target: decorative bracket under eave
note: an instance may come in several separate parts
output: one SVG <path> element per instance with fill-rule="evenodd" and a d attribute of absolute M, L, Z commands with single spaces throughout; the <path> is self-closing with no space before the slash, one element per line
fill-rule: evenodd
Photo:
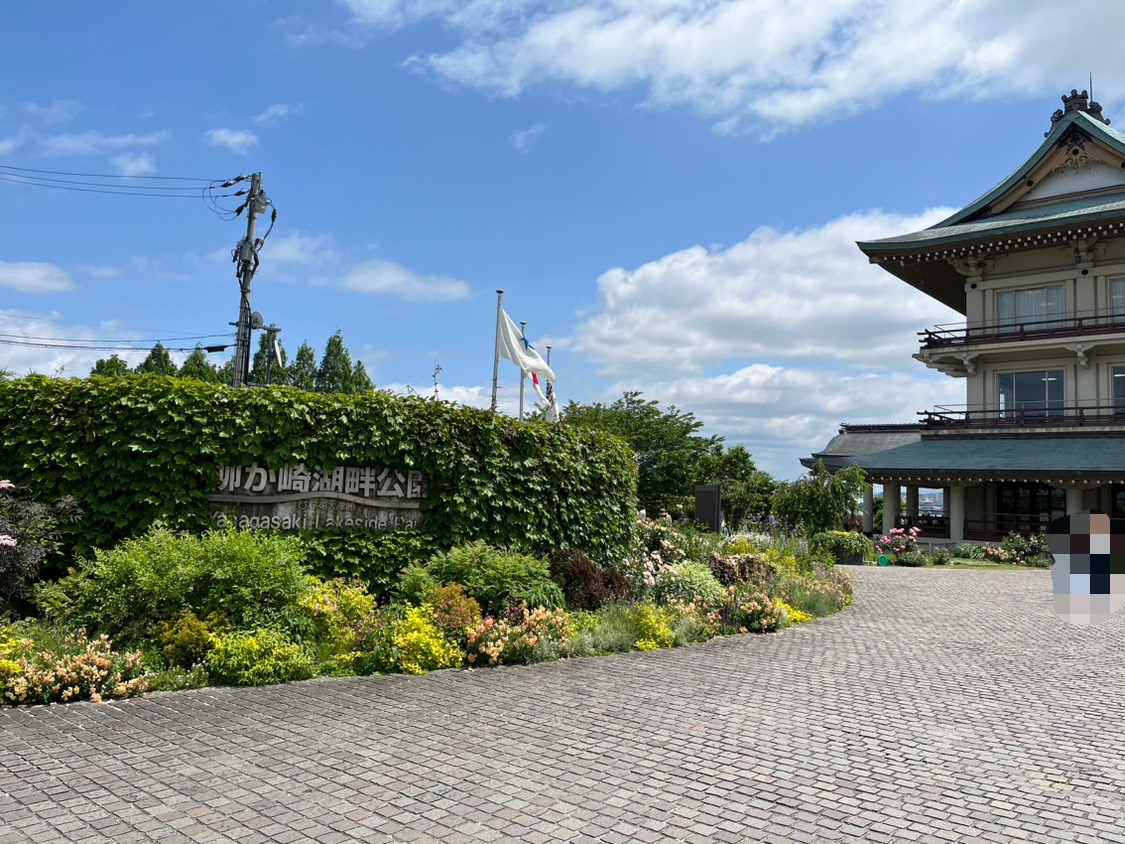
<path fill-rule="evenodd" d="M 986 272 L 990 272 L 995 264 L 995 259 L 981 256 L 955 257 L 951 256 L 946 258 L 949 264 L 959 273 L 969 278 L 981 278 Z"/>
<path fill-rule="evenodd" d="M 975 375 L 977 371 L 976 363 L 978 355 L 962 354 L 958 356 L 964 365 L 967 374 L 971 376 Z"/>
<path fill-rule="evenodd" d="M 1093 345 L 1080 345 L 1065 346 L 1065 350 L 1073 352 L 1077 355 L 1079 366 L 1084 369 L 1089 367 L 1088 353 L 1095 348 Z"/>

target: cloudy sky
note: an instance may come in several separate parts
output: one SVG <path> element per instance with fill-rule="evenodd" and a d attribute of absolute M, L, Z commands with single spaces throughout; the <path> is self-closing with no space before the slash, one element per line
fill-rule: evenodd
<path fill-rule="evenodd" d="M 1125 25 L 1125 7 L 1114 0 L 1062 3 L 1033 0 L 351 0 L 334 2 L 230 0 L 222 4 L 75 4 L 63 16 L 50 4 L 6 4 L 0 38 L 0 329 L 0 368 L 84 377 L 101 353 L 58 346 L 220 343 L 239 304 L 230 253 L 246 226 L 227 214 L 236 198 L 203 199 L 205 184 L 258 170 L 279 214 L 255 280 L 254 307 L 279 326 L 290 354 L 305 339 L 320 351 L 337 329 L 382 388 L 433 394 L 436 367 L 441 398 L 488 405 L 497 287 L 538 348 L 551 344 L 562 400 L 609 401 L 630 389 L 695 413 L 711 432 L 748 446 L 762 468 L 784 478 L 800 474 L 799 458 L 822 446 L 842 422 L 910 421 L 926 406 L 963 402 L 963 383 L 930 372 L 912 359 L 918 330 L 959 317 L 868 263 L 853 243 L 922 228 L 972 200 L 1006 175 L 1037 147 L 1063 92 L 1093 84 L 1108 116 L 1125 121 L 1125 61 L 1115 41 Z M 500 372 L 503 408 L 514 409 L 519 373 L 505 361 Z"/>

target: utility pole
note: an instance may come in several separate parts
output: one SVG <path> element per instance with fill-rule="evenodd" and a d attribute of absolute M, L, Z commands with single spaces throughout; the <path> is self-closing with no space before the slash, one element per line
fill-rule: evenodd
<path fill-rule="evenodd" d="M 548 381 L 545 390 L 545 396 L 549 401 L 553 392 L 553 386 L 550 381 Z M 547 353 L 546 358 L 546 362 L 549 368 L 550 367 L 552 346 L 548 345 L 545 347 Z"/>
<path fill-rule="evenodd" d="M 271 382 L 271 378 L 272 362 L 276 359 L 279 369 L 284 365 L 277 345 L 276 336 L 282 330 L 277 327 L 275 323 L 271 323 L 270 326 L 264 329 L 269 337 L 269 352 L 266 358 L 266 365 L 265 382 L 266 386 L 270 386 Z"/>
<path fill-rule="evenodd" d="M 237 246 L 234 255 L 236 274 L 240 287 L 240 302 L 232 387 L 244 386 L 248 382 L 250 367 L 252 326 L 251 321 L 251 298 L 253 277 L 258 265 L 258 250 L 264 242 L 256 238 L 257 217 L 270 205 L 270 201 L 261 188 L 261 173 L 255 173 L 250 176 L 251 186 L 244 207 L 247 213 L 247 232 L 245 237 Z"/>
<path fill-rule="evenodd" d="M 497 409 L 498 376 L 499 368 L 500 347 L 499 340 L 500 322 L 502 311 L 502 297 L 505 290 L 497 288 L 496 292 L 498 297 L 497 304 L 497 310 L 496 335 L 494 357 L 494 369 L 492 382 L 491 403 L 490 409 L 492 413 L 496 413 Z"/>
<path fill-rule="evenodd" d="M 524 402 L 526 374 L 521 368 L 518 421 L 523 421 L 524 415 Z M 525 350 L 526 348 L 526 321 L 520 321 L 521 331 L 521 339 L 523 339 Z"/>

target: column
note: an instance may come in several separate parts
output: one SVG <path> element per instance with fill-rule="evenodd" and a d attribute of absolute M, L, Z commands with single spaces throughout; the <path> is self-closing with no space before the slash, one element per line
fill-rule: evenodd
<path fill-rule="evenodd" d="M 965 487 L 952 485 L 948 488 L 946 497 L 948 502 L 949 528 L 949 537 L 951 541 L 960 542 L 964 540 L 965 505 Z"/>
<path fill-rule="evenodd" d="M 906 490 L 905 515 L 913 519 L 917 519 L 919 512 L 919 487 L 916 485 L 907 485 Z"/>
<path fill-rule="evenodd" d="M 897 484 L 883 484 L 883 525 L 882 527 L 883 535 L 889 535 L 895 524 L 899 512 L 900 500 L 900 486 Z"/>
<path fill-rule="evenodd" d="M 1085 510 L 1084 501 L 1083 490 L 1079 488 L 1066 488 L 1066 509 L 1067 515 L 1081 512 Z"/>
<path fill-rule="evenodd" d="M 862 528 L 864 533 L 869 534 L 873 533 L 874 502 L 873 485 L 869 483 L 864 485 L 863 511 L 863 517 Z"/>

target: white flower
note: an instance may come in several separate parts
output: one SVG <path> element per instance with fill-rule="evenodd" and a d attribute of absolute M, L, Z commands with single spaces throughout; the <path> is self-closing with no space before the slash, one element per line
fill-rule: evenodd
<path fill-rule="evenodd" d="M 13 537 L 9 535 L 5 534 L 0 534 L 0 546 L 15 547 L 18 545 L 17 540 Z"/>

